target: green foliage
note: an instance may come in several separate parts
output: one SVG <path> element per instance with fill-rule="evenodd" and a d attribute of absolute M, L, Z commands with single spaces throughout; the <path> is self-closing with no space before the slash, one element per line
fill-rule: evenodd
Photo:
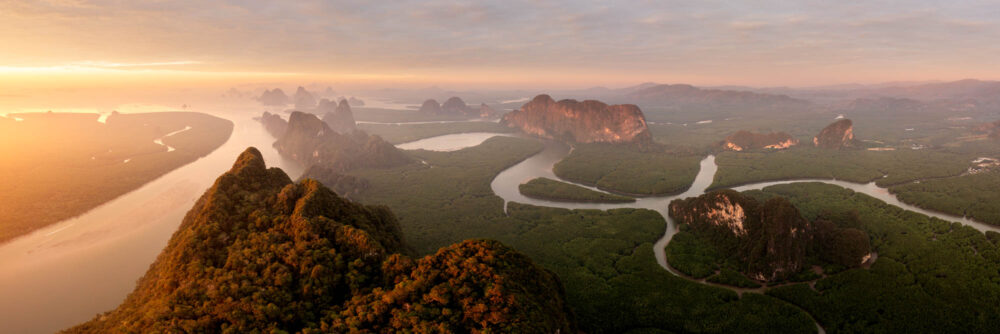
<path fill-rule="evenodd" d="M 594 210 L 571 210 L 539 207 L 510 203 L 510 219 L 499 223 L 515 225 L 515 229 L 496 238 L 533 258 L 542 266 L 557 273 L 566 288 L 567 300 L 576 314 L 582 330 L 589 333 L 617 333 L 654 328 L 675 332 L 717 333 L 740 332 L 755 332 L 810 333 L 816 330 L 808 316 L 796 308 L 764 296 L 747 294 L 740 298 L 732 291 L 708 286 L 675 276 L 658 265 L 654 257 L 652 244 L 661 236 L 665 225 L 663 218 L 654 211 L 638 209 Z"/>
<path fill-rule="evenodd" d="M 634 198 L 605 193 L 595 191 L 575 185 L 546 178 L 536 178 L 524 184 L 519 185 L 519 191 L 526 196 L 534 198 L 557 201 L 582 202 L 613 203 L 618 203 L 635 202 Z"/>
<path fill-rule="evenodd" d="M 714 283 L 727 285 L 742 288 L 759 288 L 761 285 L 735 270 L 728 268 L 722 268 L 719 274 L 708 278 L 707 281 Z"/>
<path fill-rule="evenodd" d="M 698 279 L 707 277 L 714 274 L 719 270 L 719 266 L 725 259 L 709 242 L 698 237 L 693 233 L 685 231 L 679 231 L 673 237 L 666 247 L 666 255 L 668 263 L 677 270 Z"/>
<path fill-rule="evenodd" d="M 428 164 L 415 163 L 394 168 L 380 169 L 354 170 L 350 174 L 369 181 L 369 189 L 357 196 L 362 202 L 387 204 L 399 216 L 404 235 L 419 253 L 425 254 L 452 243 L 470 238 L 485 237 L 484 231 L 510 230 L 511 226 L 494 224 L 495 220 L 504 217 L 504 204 L 502 199 L 494 195 L 490 185 L 494 175 L 542 150 L 542 144 L 535 140 L 509 137 L 493 137 L 474 147 L 452 152 L 412 151 L 412 155 Z"/>
<path fill-rule="evenodd" d="M 815 218 L 826 212 L 858 211 L 861 230 L 868 233 L 879 257 L 870 270 L 852 269 L 833 274 L 817 282 L 815 292 L 806 285 L 793 285 L 769 290 L 768 294 L 794 303 L 810 313 L 831 333 L 870 333 L 937 332 L 992 333 L 1000 326 L 1000 251 L 983 233 L 956 223 L 950 223 L 893 207 L 871 197 L 831 185 L 808 183 L 768 187 L 765 191 L 791 199 L 807 218 Z"/>
<path fill-rule="evenodd" d="M 918 183 L 910 183 L 894 186 L 888 189 L 902 201 L 923 208 L 947 213 L 959 216 L 967 216 L 976 220 L 1000 226 L 1000 212 L 997 208 L 997 203 L 1000 203 L 1000 170 L 991 170 L 974 174 L 948 178 L 924 180 Z"/>
<path fill-rule="evenodd" d="M 921 150 L 901 149 L 893 151 L 841 150 L 820 149 L 802 145 L 786 150 L 764 153 L 724 152 L 717 155 L 716 162 L 719 168 L 711 188 L 722 188 L 757 182 L 793 179 L 836 179 L 859 183 L 875 182 L 881 186 L 899 184 L 919 179 L 952 176 L 966 171 L 973 156 L 967 153 L 958 153 L 947 150 L 937 150 L 929 149 Z"/>
<path fill-rule="evenodd" d="M 468 121 L 470 122 L 447 123 L 398 124 L 383 124 L 361 123 L 357 125 L 359 129 L 363 130 L 371 134 L 380 136 L 388 142 L 394 144 L 398 144 L 431 137 L 450 134 L 476 132 L 509 133 L 515 131 L 512 128 L 500 125 L 499 123 L 486 121 Z"/>
<path fill-rule="evenodd" d="M 317 333 L 324 332 L 574 332 L 559 280 L 524 256 L 495 241 L 471 240 L 441 249 L 434 254 L 415 260 L 397 252 L 406 251 L 394 215 L 383 207 L 362 206 L 340 198 L 312 179 L 295 184 L 279 169 L 266 169 L 259 152 L 251 148 L 201 197 L 154 264 L 119 308 L 69 330 L 82 333 L 137 332 Z"/>
<path fill-rule="evenodd" d="M 575 146 L 571 154 L 554 166 L 553 172 L 561 178 L 582 184 L 591 185 L 604 190 L 627 194 L 652 195 L 661 195 L 681 192 L 687 189 L 693 181 L 700 167 L 701 155 L 673 154 L 666 151 L 659 145 L 644 151 L 637 148 L 606 144 L 580 144 Z"/>
<path fill-rule="evenodd" d="M 142 114 L 116 114 L 108 117 L 106 124 L 98 123 L 96 114 L 50 113 L 18 114 L 25 122 L 0 122 L 0 176 L 0 239 L 0 243 L 39 228 L 76 216 L 135 189 L 175 169 L 207 155 L 227 141 L 232 133 L 233 122 L 201 113 L 177 112 L 159 112 Z M 177 149 L 169 153 L 165 146 L 154 143 L 154 139 L 187 127 L 192 128 L 163 139 L 164 144 Z"/>
<path fill-rule="evenodd" d="M 372 186 L 360 195 L 365 202 L 387 204 L 400 218 L 400 225 L 409 242 L 421 253 L 464 239 L 475 238 L 497 239 L 528 255 L 541 266 L 556 273 L 565 287 L 568 302 L 582 328 L 591 333 L 614 333 L 637 329 L 661 328 L 674 332 L 814 332 L 815 328 L 806 315 L 796 308 L 770 298 L 739 297 L 731 291 L 706 286 L 674 276 L 658 265 L 653 254 L 652 244 L 662 235 L 665 224 L 663 218 L 653 211 L 627 209 L 606 211 L 544 208 L 509 203 L 509 216 L 504 215 L 504 202 L 493 194 L 489 184 L 497 173 L 541 150 L 542 146 L 537 141 L 518 138 L 499 137 L 489 139 L 481 145 L 453 152 L 414 151 L 418 158 L 427 162 L 428 166 L 415 164 L 391 169 L 352 171 L 354 175 L 370 180 Z"/>

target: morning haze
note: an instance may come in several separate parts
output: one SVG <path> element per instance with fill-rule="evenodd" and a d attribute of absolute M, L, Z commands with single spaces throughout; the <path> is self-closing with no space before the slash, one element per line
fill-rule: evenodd
<path fill-rule="evenodd" d="M 996 333 L 1000 323 L 1000 69 L 1000 5 L 990 1 L 871 1 L 859 3 L 756 1 L 153 1 L 47 0 L 0 2 L 0 196 L 0 331 L 15 333 L 201 332 L 342 333 Z"/>

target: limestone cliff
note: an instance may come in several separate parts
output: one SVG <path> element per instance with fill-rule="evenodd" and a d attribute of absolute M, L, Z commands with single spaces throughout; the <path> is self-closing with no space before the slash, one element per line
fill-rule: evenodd
<path fill-rule="evenodd" d="M 778 150 L 788 148 L 798 144 L 798 140 L 783 132 L 763 133 L 757 133 L 741 130 L 727 137 L 721 144 L 723 149 L 735 151 L 772 150 Z"/>
<path fill-rule="evenodd" d="M 599 101 L 587 100 L 581 102 L 574 100 L 562 100 L 557 102 L 547 95 L 539 95 L 519 109 L 504 115 L 501 123 L 510 127 L 517 128 L 526 133 L 540 137 L 580 143 L 651 143 L 651 136 L 644 116 L 638 107 L 630 104 L 620 105 L 608 105 Z"/>
<path fill-rule="evenodd" d="M 355 131 L 349 134 L 340 134 L 332 130 L 329 126 L 314 115 L 300 112 L 293 112 L 290 116 L 288 126 L 285 135 L 278 139 L 274 144 L 279 153 L 306 166 L 321 164 L 336 172 L 341 172 L 358 168 L 377 168 L 397 166 L 412 162 L 411 158 L 391 144 L 385 141 L 378 136 L 371 136 L 362 131 Z"/>
<path fill-rule="evenodd" d="M 353 132 L 356 128 L 356 123 L 350 106 L 346 100 L 341 100 L 339 104 L 327 99 L 322 99 L 317 109 L 317 114 L 323 114 L 322 121 L 328 125 L 332 130 L 342 134 Z"/>
<path fill-rule="evenodd" d="M 853 129 L 853 122 L 849 119 L 841 119 L 832 123 L 826 127 L 816 136 L 813 139 L 814 146 L 822 148 L 833 149 L 841 149 L 855 147 Z"/>
<path fill-rule="evenodd" d="M 398 332 L 491 333 L 508 332 L 539 333 L 576 333 L 565 299 L 562 286 L 554 274 L 537 266 L 527 257 L 493 240 L 470 240 L 449 246 L 421 258 L 411 258 L 394 215 L 386 207 L 361 205 L 339 197 L 317 181 L 309 179 L 294 184 L 282 170 L 266 167 L 259 151 L 249 147 L 192 207 L 162 252 L 120 307 L 66 331 L 72 333 L 394 333 Z"/>
<path fill-rule="evenodd" d="M 260 121 L 266 130 L 270 135 L 274 137 L 279 138 L 284 135 L 286 131 L 288 126 L 287 121 L 283 120 L 280 115 L 270 113 L 265 111 L 261 117 Z"/>

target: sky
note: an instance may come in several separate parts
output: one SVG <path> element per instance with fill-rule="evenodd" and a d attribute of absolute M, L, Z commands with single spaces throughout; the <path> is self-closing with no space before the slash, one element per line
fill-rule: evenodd
<path fill-rule="evenodd" d="M 319 81 L 345 84 L 462 87 L 545 88 L 620 87 L 646 82 L 681 83 L 703 85 L 799 86 L 900 81 L 1000 79 L 1000 1 L 592 1 L 260 1 L 246 0 L 222 1 L 0 0 L 0 88 L 46 86 L 178 85 L 188 83 Z"/>

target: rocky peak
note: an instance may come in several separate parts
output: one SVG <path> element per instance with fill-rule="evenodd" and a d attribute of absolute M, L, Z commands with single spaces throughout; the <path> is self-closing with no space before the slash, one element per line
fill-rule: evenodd
<path fill-rule="evenodd" d="M 813 139 L 814 146 L 822 148 L 833 149 L 841 149 L 854 147 L 854 143 L 853 124 L 851 120 L 846 118 L 835 121 L 826 127 L 816 136 Z"/>
<path fill-rule="evenodd" d="M 279 115 L 270 113 L 265 111 L 261 117 L 260 121 L 270 135 L 277 138 L 283 136 L 288 127 L 288 123 Z"/>
<path fill-rule="evenodd" d="M 349 104 L 346 100 L 341 100 L 339 104 L 324 98 L 317 109 L 318 113 L 323 113 L 323 122 L 327 124 L 333 131 L 340 133 L 350 133 L 356 129 L 356 122 Z"/>
<path fill-rule="evenodd" d="M 766 149 L 775 150 L 785 149 L 798 144 L 798 140 L 783 132 L 761 133 L 755 133 L 742 130 L 728 136 L 720 145 L 725 149 L 735 151 L 760 150 Z"/>
<path fill-rule="evenodd" d="M 479 109 L 479 117 L 482 118 L 490 118 L 494 117 L 497 113 L 495 109 L 492 108 L 484 103 L 482 103 Z"/>
<path fill-rule="evenodd" d="M 294 95 L 294 104 L 297 109 L 311 109 L 317 106 L 317 102 L 314 95 L 306 90 L 304 87 L 299 86 L 296 91 Z"/>
<path fill-rule="evenodd" d="M 209 333 L 221 331 L 278 333 L 440 331 L 462 333 L 493 332 L 576 332 L 558 277 L 534 264 L 529 258 L 495 241 L 470 240 L 440 249 L 436 254 L 411 259 L 395 216 L 386 207 L 361 205 L 341 198 L 315 180 L 306 179 L 294 184 L 281 169 L 266 167 L 259 151 L 249 147 L 194 205 L 159 256 L 119 307 L 66 331 L 72 333 L 144 333 L 188 332 Z M 441 298 L 450 298 L 446 312 L 413 312 L 442 307 Z"/>
<path fill-rule="evenodd" d="M 457 97 L 451 97 L 442 104 L 441 108 L 444 113 L 453 114 L 458 114 L 463 115 L 468 113 L 469 108 L 465 102 L 461 98 Z"/>
<path fill-rule="evenodd" d="M 705 194 L 698 197 L 676 200 L 669 204 L 669 215 L 679 223 L 689 225 L 694 233 L 714 242 L 723 253 L 738 258 L 744 268 L 743 272 L 760 281 L 770 281 L 782 279 L 800 271 L 803 266 L 811 237 L 809 224 L 786 199 L 779 197 L 773 198 L 762 204 L 752 198 L 731 190 L 722 190 Z"/>
<path fill-rule="evenodd" d="M 256 98 L 260 103 L 266 106 L 284 106 L 288 104 L 289 98 L 280 88 L 276 88 L 272 90 L 265 90 L 260 97 Z"/>
<path fill-rule="evenodd" d="M 421 113 L 438 114 L 442 113 L 442 109 L 440 104 L 436 100 L 432 99 L 427 99 L 421 106 L 419 110 Z"/>
<path fill-rule="evenodd" d="M 594 100 L 586 100 L 582 102 L 571 100 L 554 101 L 550 96 L 542 94 L 536 97 L 522 107 L 503 116 L 502 123 L 513 128 L 517 128 L 526 133 L 542 137 L 580 143 L 651 143 L 651 137 L 644 116 L 638 107 L 630 104 L 618 105 L 610 105 Z"/>
<path fill-rule="evenodd" d="M 384 141 L 381 137 L 369 135 L 363 131 L 357 130 L 350 133 L 342 134 L 332 130 L 329 126 L 314 115 L 300 112 L 294 112 L 290 115 L 288 128 L 284 136 L 278 139 L 274 144 L 279 153 L 306 166 L 310 166 L 314 164 L 323 164 L 337 172 L 341 172 L 362 167 L 373 168 L 390 167 L 410 163 L 412 159 L 393 145 Z"/>

